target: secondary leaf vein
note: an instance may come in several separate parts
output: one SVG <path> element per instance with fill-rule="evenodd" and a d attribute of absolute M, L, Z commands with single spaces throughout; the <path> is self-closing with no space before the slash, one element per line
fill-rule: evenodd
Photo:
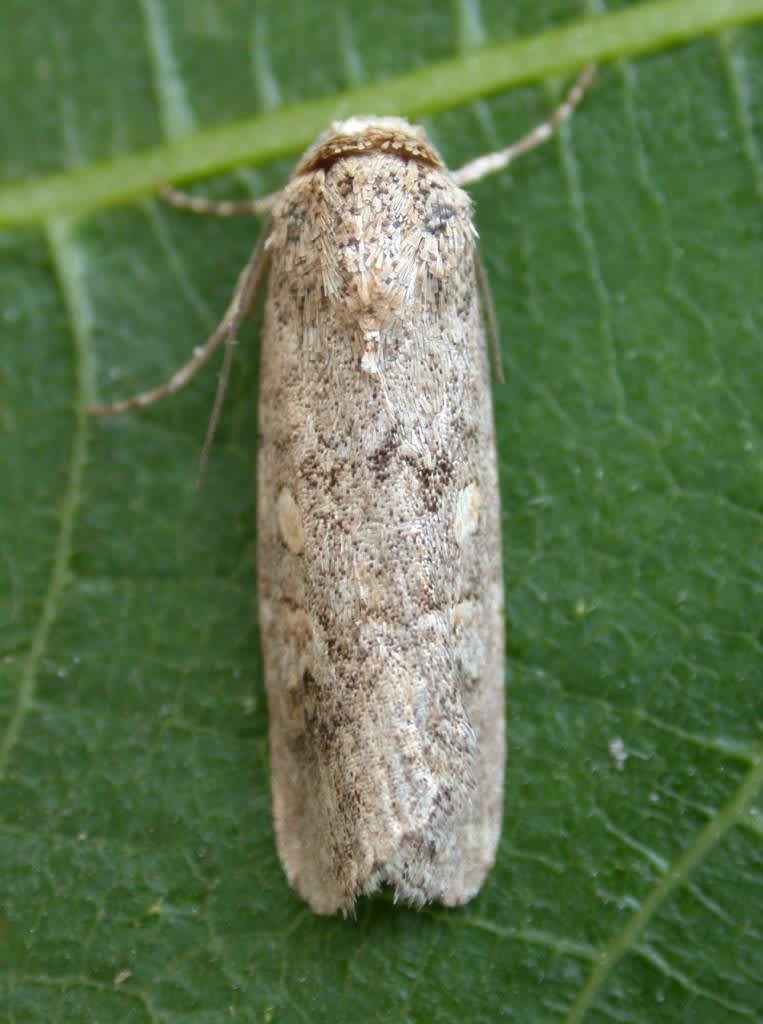
<path fill-rule="evenodd" d="M 25 722 L 34 704 L 39 669 L 46 649 L 51 629 L 56 618 L 66 583 L 70 564 L 72 533 L 81 496 L 88 437 L 87 408 L 94 399 L 94 362 L 90 341 L 91 316 L 88 301 L 81 285 L 81 255 L 71 239 L 69 222 L 56 220 L 47 226 L 47 238 L 55 271 L 70 321 L 77 369 L 77 392 L 74 407 L 75 423 L 66 488 L 61 508 L 60 526 L 56 543 L 51 574 L 39 619 L 33 631 L 30 648 L 24 662 L 15 704 L 6 729 L 0 740 L 0 782 L 5 778 L 12 752 L 17 744 Z"/>

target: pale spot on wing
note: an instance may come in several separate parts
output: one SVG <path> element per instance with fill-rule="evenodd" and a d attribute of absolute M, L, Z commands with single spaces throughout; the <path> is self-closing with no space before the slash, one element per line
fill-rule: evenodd
<path fill-rule="evenodd" d="M 471 482 L 459 492 L 456 502 L 456 510 L 454 518 L 454 533 L 457 544 L 462 547 L 467 539 L 477 531 L 479 523 L 480 507 L 480 491 L 477 482 Z"/>
<path fill-rule="evenodd" d="M 277 500 L 276 507 L 280 536 L 288 549 L 294 554 L 301 554 L 304 549 L 304 533 L 301 514 L 296 502 L 289 488 L 283 488 L 280 493 Z"/>

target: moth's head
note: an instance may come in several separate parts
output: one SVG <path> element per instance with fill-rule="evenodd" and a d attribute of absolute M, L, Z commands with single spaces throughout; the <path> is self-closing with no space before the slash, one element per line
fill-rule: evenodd
<path fill-rule="evenodd" d="M 295 176 L 308 173 L 319 168 L 326 168 L 346 156 L 379 153 L 395 156 L 403 160 L 413 160 L 441 169 L 445 168 L 443 161 L 421 127 L 409 124 L 405 119 L 394 117 L 378 117 L 369 115 L 355 117 L 333 123 L 307 151 L 295 169 Z"/>

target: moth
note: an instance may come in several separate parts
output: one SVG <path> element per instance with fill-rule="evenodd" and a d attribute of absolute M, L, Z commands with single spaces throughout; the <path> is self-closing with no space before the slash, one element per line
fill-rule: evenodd
<path fill-rule="evenodd" d="M 494 318 L 477 251 L 470 199 L 462 187 L 494 172 L 546 139 L 577 105 L 593 73 L 589 67 L 551 118 L 512 146 L 450 172 L 422 129 L 396 117 L 360 117 L 334 123 L 308 150 L 279 194 L 252 202 L 215 204 L 167 190 L 169 201 L 199 213 L 266 212 L 270 216 L 218 328 L 185 366 L 160 388 L 92 411 L 99 415 L 138 409 L 182 387 L 220 344 L 227 343 L 224 381 L 235 337 L 270 270 L 261 348 L 257 530 L 258 603 L 268 701 L 274 823 L 279 854 L 290 883 L 319 915 L 352 910 L 358 897 L 386 885 L 409 904 L 463 905 L 477 893 L 494 861 L 501 828 L 504 767 L 504 620 L 499 491 L 484 308 L 493 334 Z"/>

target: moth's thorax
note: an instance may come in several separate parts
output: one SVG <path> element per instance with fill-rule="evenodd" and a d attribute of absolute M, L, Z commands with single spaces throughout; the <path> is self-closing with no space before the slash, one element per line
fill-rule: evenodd
<path fill-rule="evenodd" d="M 471 281 L 474 241 L 469 197 L 456 184 L 421 129 L 394 118 L 359 118 L 337 123 L 310 150 L 283 191 L 274 210 L 269 244 L 274 269 L 283 280 L 301 280 L 301 294 L 320 294 L 333 315 L 354 333 L 379 333 L 417 306 L 424 316 L 441 317 L 444 302 L 463 302 L 459 292 Z M 305 316 L 324 316 L 328 310 L 305 305 Z"/>
<path fill-rule="evenodd" d="M 294 177 L 309 173 L 317 168 L 324 167 L 349 155 L 376 152 L 394 155 L 403 160 L 414 160 L 435 168 L 446 169 L 442 159 L 427 137 L 422 128 L 410 124 L 403 119 L 392 117 L 376 117 L 368 115 L 335 122 L 305 154 L 295 168 Z"/>

